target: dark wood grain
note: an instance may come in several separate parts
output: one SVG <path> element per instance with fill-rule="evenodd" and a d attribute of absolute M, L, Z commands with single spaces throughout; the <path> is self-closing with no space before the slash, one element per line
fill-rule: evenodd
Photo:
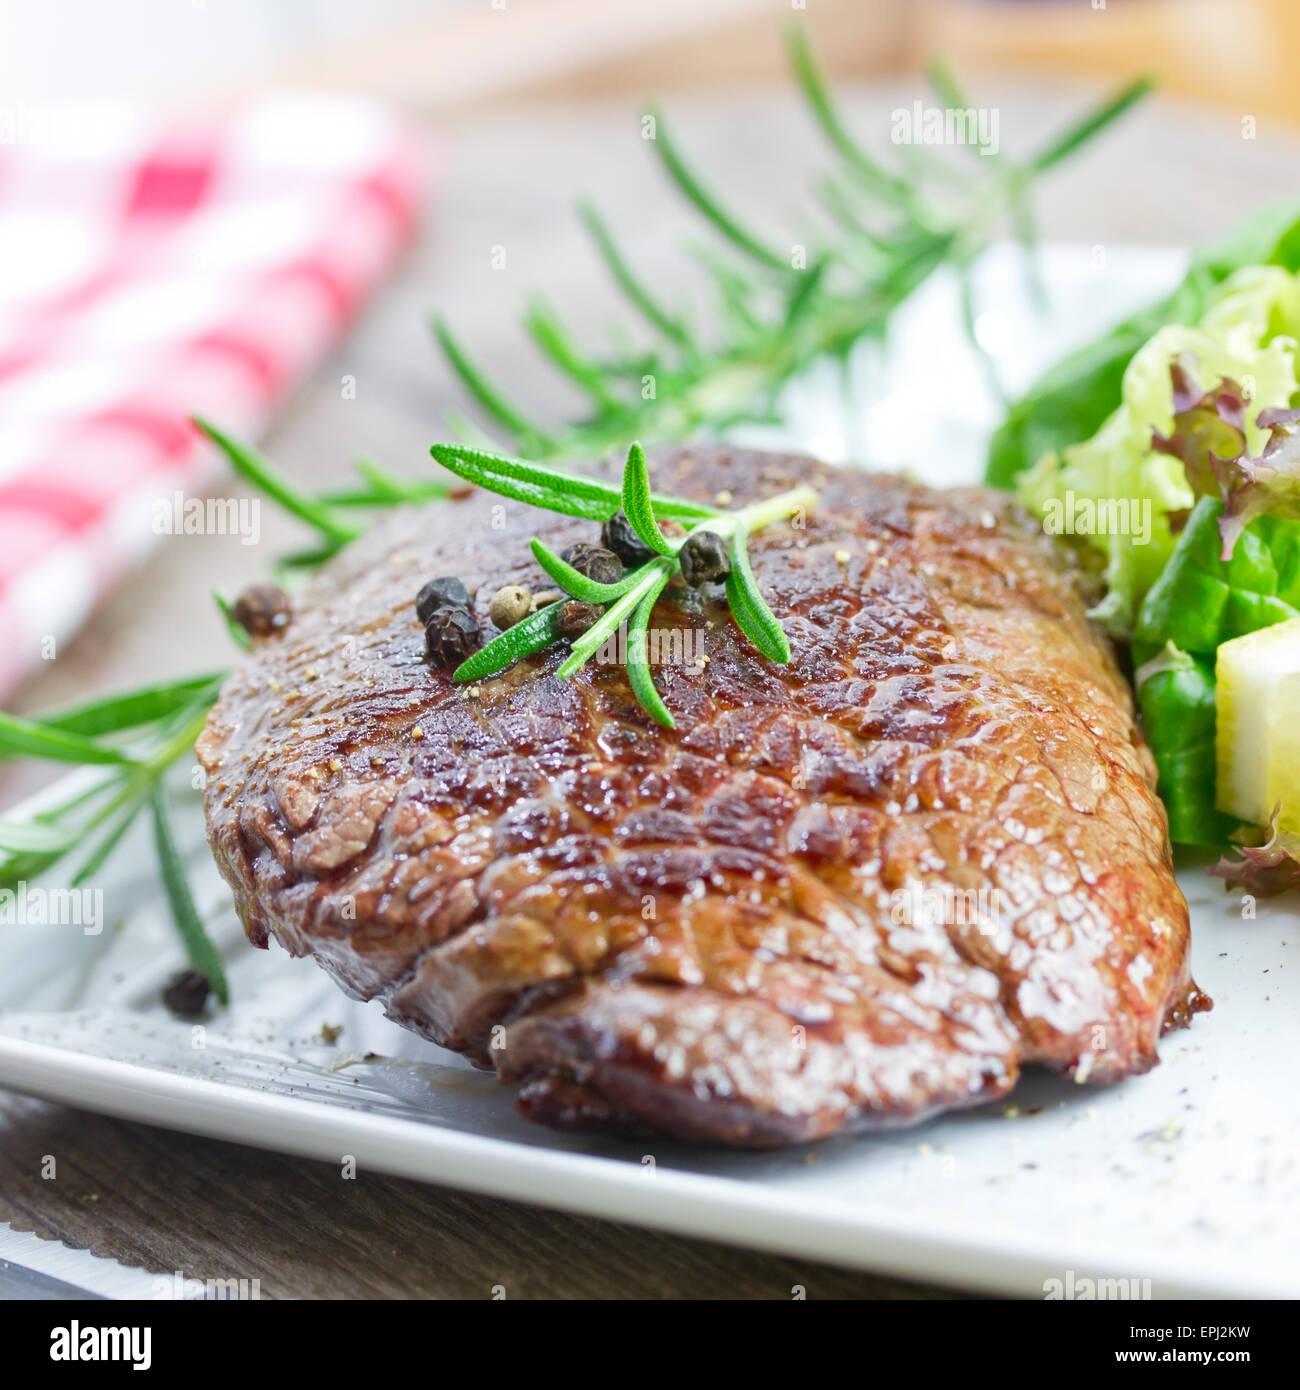
<path fill-rule="evenodd" d="M 368 1174 L 346 1183 L 327 1165 L 151 1129 L 0 1094 L 0 1220 L 154 1271 L 198 1278 L 257 1278 L 269 1297 L 489 1297 L 499 1284 L 510 1298 L 783 1298 L 802 1285 L 810 1297 L 943 1297 L 944 1291 L 515 1205 Z M 351 458 L 365 452 L 400 470 L 423 470 L 443 412 L 464 402 L 430 345 L 425 313 L 437 305 L 525 407 L 551 419 L 575 403 L 526 348 L 514 318 L 528 291 L 544 285 L 580 337 L 597 342 L 618 312 L 571 213 L 575 195 L 593 193 L 623 234 L 638 268 L 670 299 L 694 283 L 677 246 L 695 224 L 670 194 L 638 136 L 639 102 L 506 109 L 465 118 L 439 135 L 438 171 L 422 236 L 396 279 L 280 418 L 266 447 L 292 475 L 318 483 L 342 476 Z M 1268 136 L 1244 146 L 1238 119 L 1151 108 L 1055 179 L 1042 203 L 1044 234 L 1103 246 L 1126 241 L 1199 242 L 1293 183 L 1295 145 Z M 264 575 L 272 555 L 301 541 L 293 525 L 266 506 L 259 547 L 220 537 L 180 537 L 156 555 L 22 691 L 16 707 L 33 709 L 114 686 L 208 667 L 230 655 L 209 594 Z M 679 134 L 695 159 L 718 174 L 740 208 L 760 225 L 794 208 L 820 150 L 806 115 L 783 92 L 675 101 Z M 1002 141 L 1013 151 L 1035 143 L 1088 95 L 1018 89 L 1001 93 Z M 912 87 L 865 90 L 849 103 L 859 129 L 880 133 Z M 52 775 L 47 767 L 4 769 L 0 797 L 7 806 Z M 58 1180 L 39 1177 L 44 1154 L 58 1157 Z M 492 247 L 506 247 L 507 270 L 491 269 Z M 344 374 L 356 377 L 355 400 L 340 390 Z"/>
<path fill-rule="evenodd" d="M 0 1097 L 0 1221 L 160 1274 L 182 1272 L 187 1279 L 258 1280 L 264 1298 L 484 1298 L 530 1299 L 545 1298 L 794 1298 L 881 1298 L 946 1296 L 941 1293 L 811 1262 L 747 1251 L 518 1205 L 367 1173 L 345 1180 L 336 1166 L 166 1132 L 15 1097 Z M 41 1176 L 48 1155 L 57 1161 L 54 1181 Z"/>

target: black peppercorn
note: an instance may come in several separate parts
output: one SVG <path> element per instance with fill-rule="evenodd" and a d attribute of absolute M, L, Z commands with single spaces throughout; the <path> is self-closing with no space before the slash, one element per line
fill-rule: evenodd
<path fill-rule="evenodd" d="M 616 556 L 629 569 L 637 568 L 653 559 L 656 552 L 642 541 L 623 512 L 619 510 L 603 524 L 601 532 L 602 545 Z"/>
<path fill-rule="evenodd" d="M 623 576 L 623 565 L 617 555 L 610 551 L 584 543 L 578 543 L 563 552 L 561 558 L 585 576 L 597 583 L 608 584 L 616 583 Z"/>
<path fill-rule="evenodd" d="M 244 590 L 235 601 L 232 611 L 234 619 L 253 637 L 265 637 L 285 627 L 292 619 L 292 606 L 288 595 L 279 587 L 272 585 L 255 585 Z"/>
<path fill-rule="evenodd" d="M 210 983 L 206 976 L 191 968 L 182 970 L 171 977 L 164 988 L 162 996 L 165 1005 L 173 1014 L 183 1018 L 192 1018 L 202 1014 L 210 992 Z"/>
<path fill-rule="evenodd" d="M 470 606 L 470 596 L 461 582 L 455 577 L 440 577 L 429 581 L 420 590 L 416 599 L 416 612 L 421 623 L 427 624 L 435 612 L 446 607 L 458 607 L 468 610 Z"/>
<path fill-rule="evenodd" d="M 564 639 L 571 642 L 577 639 L 593 625 L 603 612 L 603 606 L 574 600 L 566 603 L 558 610 L 556 617 L 558 631 Z"/>
<path fill-rule="evenodd" d="M 478 646 L 480 634 L 479 625 L 468 609 L 457 606 L 446 606 L 435 610 L 426 625 L 426 655 L 433 664 L 448 669 L 458 666 Z"/>
<path fill-rule="evenodd" d="M 719 535 L 709 531 L 696 531 L 691 533 L 678 552 L 678 556 L 683 577 L 689 586 L 697 588 L 709 583 L 725 579 L 731 569 L 726 543 Z"/>

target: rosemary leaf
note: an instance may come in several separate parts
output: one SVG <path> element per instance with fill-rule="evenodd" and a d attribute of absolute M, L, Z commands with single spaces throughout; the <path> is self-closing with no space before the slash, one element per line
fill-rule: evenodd
<path fill-rule="evenodd" d="M 650 324 L 665 336 L 683 347 L 689 347 L 690 335 L 684 324 L 661 307 L 633 273 L 618 248 L 606 224 L 592 204 L 586 202 L 580 206 L 579 213 L 603 260 L 619 287 Z"/>
<path fill-rule="evenodd" d="M 194 417 L 193 423 L 223 451 L 235 472 L 255 485 L 289 512 L 313 527 L 331 541 L 346 545 L 361 533 L 341 522 L 321 501 L 301 492 L 254 449 L 235 440 L 202 418 Z"/>
<path fill-rule="evenodd" d="M 69 734 L 93 736 L 133 729 L 175 713 L 209 695 L 214 699 L 226 673 L 212 674 L 143 687 L 115 694 L 104 698 L 65 707 L 42 715 L 39 722 L 46 730 L 58 730 Z"/>
<path fill-rule="evenodd" d="M 11 853 L 63 853 L 77 843 L 77 833 L 73 828 L 39 821 L 21 822 L 0 820 L 0 850 Z"/>
<path fill-rule="evenodd" d="M 787 332 L 793 329 L 810 308 L 826 274 L 831 262 L 829 254 L 823 253 L 803 272 L 796 292 L 790 299 L 786 310 L 784 327 Z"/>
<path fill-rule="evenodd" d="M 607 520 L 618 507 L 618 489 L 593 479 L 576 477 L 524 461 L 486 453 L 466 446 L 438 444 L 431 447 L 431 454 L 440 465 L 468 482 L 532 506 L 593 520 Z"/>
<path fill-rule="evenodd" d="M 647 630 L 655 604 L 669 578 L 669 572 L 665 570 L 655 584 L 640 601 L 628 624 L 626 667 L 630 685 L 638 701 L 657 723 L 669 729 L 675 728 L 675 722 L 671 713 L 667 708 L 652 678 L 647 654 Z"/>
<path fill-rule="evenodd" d="M 228 633 L 234 643 L 242 650 L 247 651 L 251 649 L 252 643 L 251 635 L 234 617 L 233 609 L 227 597 L 218 589 L 213 589 L 213 598 L 226 624 Z M 293 557 L 286 557 L 280 563 L 290 563 Z"/>
<path fill-rule="evenodd" d="M 276 558 L 274 569 L 277 582 L 287 584 L 291 575 L 296 571 L 316 568 L 334 558 L 343 547 L 334 543 L 319 547 L 314 547 L 281 555 Z"/>
<path fill-rule="evenodd" d="M 613 584 L 600 583 L 591 579 L 577 570 L 537 538 L 533 538 L 530 543 L 533 554 L 545 572 L 571 596 L 590 603 L 606 603 L 620 597 L 638 582 L 640 570 L 634 571 Z"/>
<path fill-rule="evenodd" d="M 753 335 L 763 330 L 763 321 L 751 304 L 757 293 L 757 286 L 726 258 L 717 254 L 711 247 L 695 244 L 687 248 L 689 253 L 709 274 L 715 282 L 720 310 L 731 331 L 739 335 Z"/>
<path fill-rule="evenodd" d="M 1031 301 L 1037 311 L 1046 313 L 1049 307 L 1048 297 L 1040 258 L 1037 225 L 1033 206 L 1028 194 L 1028 181 L 1015 196 L 1011 211 L 1013 229 L 1022 251 Z"/>
<path fill-rule="evenodd" d="M 84 736 L 45 726 L 41 721 L 0 713 L 0 758 L 24 756 L 76 764 L 130 764 L 133 760 L 121 750 L 103 746 Z"/>
<path fill-rule="evenodd" d="M 912 191 L 906 182 L 887 173 L 857 142 L 849 132 L 835 106 L 826 77 L 813 51 L 803 25 L 790 25 L 787 31 L 787 52 L 793 71 L 818 123 L 832 145 L 852 169 L 862 183 L 873 192 L 902 207 L 909 206 L 913 199 Z"/>
<path fill-rule="evenodd" d="M 465 353 L 442 318 L 438 317 L 433 320 L 433 330 L 444 353 L 467 389 L 489 415 L 522 441 L 530 441 L 545 448 L 546 434 L 506 400 L 487 380 Z"/>
<path fill-rule="evenodd" d="M 440 482 L 399 477 L 388 472 L 372 461 L 364 458 L 355 461 L 354 468 L 367 486 L 320 494 L 317 499 L 328 506 L 360 507 L 397 505 L 402 503 L 435 500 L 446 497 L 451 489 Z"/>
<path fill-rule="evenodd" d="M 644 451 L 639 443 L 634 442 L 629 449 L 624 470 L 621 495 L 622 509 L 642 542 L 660 555 L 671 556 L 676 550 L 662 534 L 655 517 L 646 458 Z"/>
<path fill-rule="evenodd" d="M 691 201 L 726 239 L 770 271 L 756 287 L 737 271 L 734 257 L 701 256 L 716 286 L 720 307 L 717 342 L 693 340 L 686 319 L 666 310 L 634 275 L 597 213 L 587 204 L 580 212 L 614 278 L 646 320 L 678 352 L 642 354 L 623 348 L 617 361 L 584 363 L 599 376 L 586 385 L 603 388 L 613 402 L 546 435 L 519 441 L 530 455 L 550 459 L 589 458 L 637 437 L 644 443 L 683 439 L 702 424 L 713 433 L 731 423 L 761 419 L 783 385 L 821 356 L 841 359 L 863 338 L 883 336 L 894 312 L 938 267 L 966 263 L 986 247 L 1007 215 L 1027 248 L 1033 241 L 1028 196 L 1037 176 L 1095 136 L 1145 92 L 1148 82 L 1135 83 L 1069 129 L 1022 167 L 1000 157 L 969 161 L 960 168 L 906 145 L 902 157 L 917 156 L 910 169 L 888 172 L 853 139 L 834 103 L 831 91 L 801 30 L 789 35 L 790 60 L 814 116 L 842 160 L 821 197 L 837 226 L 825 243 L 808 246 L 809 266 L 824 257 L 845 273 L 831 276 L 797 273 L 783 254 L 779 234 L 761 239 L 735 219 L 690 171 L 661 115 L 655 143 L 669 173 Z M 492 386 L 449 344 L 452 366 L 490 410 L 499 400 Z M 926 186 L 932 180 L 953 184 L 957 197 L 931 201 Z M 962 95 L 948 69 L 934 66 L 931 72 L 942 91 Z M 508 425 L 529 426 L 515 411 Z"/>
<path fill-rule="evenodd" d="M 747 531 L 738 527 L 731 539 L 731 570 L 726 581 L 726 593 L 733 616 L 744 633 L 759 651 L 773 661 L 784 664 L 790 661 L 790 648 L 785 633 L 760 593 L 747 553 Z"/>
<path fill-rule="evenodd" d="M 926 65 L 926 75 L 941 104 L 950 110 L 962 111 L 972 109 L 973 105 L 953 72 L 944 60 L 936 56 L 931 58 Z M 978 139 L 969 144 L 970 154 L 985 158 L 990 156 L 984 152 L 988 149 L 987 143 Z"/>
<path fill-rule="evenodd" d="M 1114 121 L 1150 92 L 1155 85 L 1152 76 L 1143 75 L 1126 85 L 1092 111 L 1073 124 L 1031 159 L 1028 167 L 1035 173 L 1041 173 L 1064 159 Z"/>
<path fill-rule="evenodd" d="M 0 862 L 0 888 L 16 892 L 22 884 L 34 880 L 58 862 L 66 852 L 66 848 L 40 852 L 6 854 Z"/>
<path fill-rule="evenodd" d="M 534 301 L 525 316 L 525 327 L 544 355 L 591 397 L 598 409 L 609 411 L 621 409 L 621 403 L 606 386 L 601 368 L 584 354 L 571 339 L 556 315 L 541 299 Z"/>
<path fill-rule="evenodd" d="M 653 142 L 667 171 L 685 195 L 725 238 L 754 259 L 770 269 L 787 272 L 791 269 L 788 256 L 778 253 L 743 227 L 704 187 L 681 157 L 661 112 L 656 110 L 652 113 L 655 121 L 655 138 Z"/>
<path fill-rule="evenodd" d="M 622 499 L 620 487 L 592 478 L 563 472 L 519 459 L 497 455 L 460 445 L 437 444 L 431 447 L 431 454 L 440 465 L 469 482 L 508 497 L 545 509 L 595 520 L 606 520 L 620 508 Z M 652 494 L 652 501 L 657 514 L 681 518 L 702 518 L 716 515 L 719 509 L 683 499 Z"/>
<path fill-rule="evenodd" d="M 229 1003 L 229 988 L 220 956 L 205 929 L 191 893 L 185 867 L 176 845 L 162 786 L 158 784 L 153 787 L 150 798 L 153 815 L 155 845 L 163 882 L 174 922 L 193 968 L 206 978 L 222 1005 Z"/>
<path fill-rule="evenodd" d="M 71 879 L 71 887 L 78 887 L 95 876 L 116 848 L 140 811 L 142 802 L 138 800 L 129 804 Z"/>
<path fill-rule="evenodd" d="M 537 611 L 510 628 L 467 658 L 453 673 L 453 681 L 460 682 L 476 680 L 496 673 L 516 661 L 556 641 L 560 636 L 556 620 L 565 600 L 560 600 Z"/>

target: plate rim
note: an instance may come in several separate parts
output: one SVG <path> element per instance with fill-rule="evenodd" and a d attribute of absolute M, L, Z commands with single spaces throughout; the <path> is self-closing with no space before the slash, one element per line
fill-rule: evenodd
<path fill-rule="evenodd" d="M 1040 1243 L 918 1227 L 914 1209 L 892 1222 L 883 1213 L 859 1214 L 788 1189 L 721 1175 L 693 1173 L 662 1164 L 652 1172 L 611 1157 L 529 1145 L 425 1122 L 326 1105 L 321 1102 L 168 1071 L 148 1064 L 112 1059 L 0 1034 L 0 1087 L 120 1118 L 327 1162 L 352 1154 L 358 1163 L 386 1174 L 569 1212 L 926 1283 L 938 1282 L 953 1290 L 1042 1298 L 1044 1280 L 1073 1269 L 1077 1277 L 1110 1278 L 1115 1262 L 1102 1250 L 1077 1243 L 1055 1259 Z M 1232 1274 L 1207 1279 L 1191 1278 L 1179 1264 L 1147 1262 L 1154 1299 L 1300 1297 L 1300 1283 L 1289 1289 Z"/>

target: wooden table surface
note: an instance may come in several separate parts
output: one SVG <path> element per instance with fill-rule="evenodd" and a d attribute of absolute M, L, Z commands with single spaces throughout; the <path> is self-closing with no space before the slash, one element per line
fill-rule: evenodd
<path fill-rule="evenodd" d="M 946 1291 L 524 1207 L 374 1175 L 344 1183 L 331 1166 L 110 1120 L 0 1093 L 0 1221 L 162 1273 L 229 1278 L 235 1251 L 241 1276 L 260 1279 L 264 1297 L 491 1297 L 495 1285 L 512 1297 L 789 1297 L 798 1285 L 811 1297 L 944 1297 Z M 293 476 L 319 484 L 343 476 L 352 457 L 365 453 L 398 470 L 422 470 L 444 411 L 465 404 L 430 344 L 426 315 L 435 307 L 449 316 L 473 351 L 536 415 L 553 419 L 576 403 L 525 347 L 514 317 L 528 294 L 542 288 L 588 342 L 623 315 L 583 240 L 571 206 L 576 195 L 594 195 L 657 290 L 670 297 L 694 285 L 678 248 L 698 227 L 667 187 L 639 137 L 640 103 L 519 106 L 467 114 L 430 136 L 431 197 L 420 239 L 399 273 L 347 340 L 282 414 L 265 447 Z M 1296 138 L 1262 123 L 1255 141 L 1242 140 L 1240 118 L 1156 103 L 1051 179 L 1039 201 L 1044 236 L 1102 245 L 1130 242 L 1193 243 L 1222 231 L 1246 210 L 1296 192 Z M 230 657 L 209 596 L 216 583 L 231 591 L 266 572 L 271 556 L 302 538 L 269 504 L 255 548 L 224 537 L 178 537 L 161 550 L 22 691 L 12 707 L 26 711 L 117 686 L 209 667 Z M 757 225 L 774 225 L 796 208 L 822 150 L 806 116 L 784 88 L 718 98 L 680 97 L 673 104 L 679 140 Z M 1003 148 L 1010 153 L 1034 144 L 1090 94 L 1058 87 L 976 92 L 976 100 L 999 102 Z M 892 110 L 917 94 L 909 84 L 856 90 L 849 103 L 858 128 L 883 140 Z M 45 766 L 8 766 L 0 779 L 0 800 L 6 807 L 50 777 Z M 58 1181 L 40 1178 L 45 1154 L 58 1156 Z M 497 246 L 505 249 L 505 268 L 492 268 Z"/>

